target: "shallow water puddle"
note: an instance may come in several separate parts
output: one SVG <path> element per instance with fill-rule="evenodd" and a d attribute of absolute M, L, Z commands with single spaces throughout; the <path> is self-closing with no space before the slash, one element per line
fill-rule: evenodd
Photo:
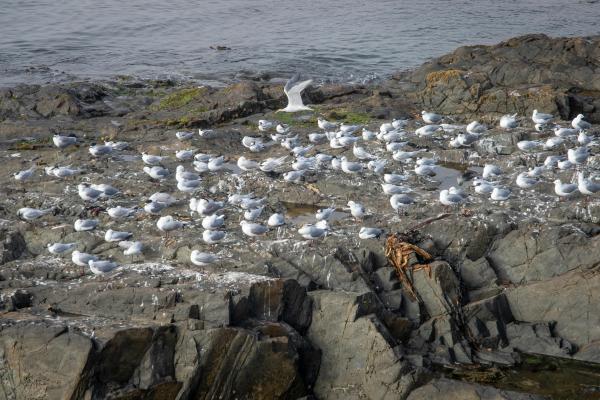
<path fill-rule="evenodd" d="M 449 189 L 450 187 L 459 185 L 457 179 L 459 177 L 467 171 L 471 171 L 479 175 L 482 175 L 483 168 L 477 166 L 473 166 L 466 164 L 447 162 L 438 163 L 438 167 L 436 169 L 437 174 L 433 179 L 440 182 L 439 190 Z"/>
<path fill-rule="evenodd" d="M 286 210 L 286 217 L 287 221 L 295 225 L 300 225 L 317 222 L 315 215 L 318 210 L 327 207 L 314 205 L 286 202 L 282 202 Z M 350 214 L 343 211 L 335 210 L 329 220 L 331 222 L 340 221 L 350 216 Z"/>

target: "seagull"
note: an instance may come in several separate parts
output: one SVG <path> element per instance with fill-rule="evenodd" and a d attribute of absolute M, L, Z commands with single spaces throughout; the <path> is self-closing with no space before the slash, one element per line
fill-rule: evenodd
<path fill-rule="evenodd" d="M 74 136 L 64 136 L 57 134 L 56 133 L 53 137 L 53 143 L 57 148 L 62 149 L 63 149 L 72 145 L 76 144 L 78 139 Z"/>
<path fill-rule="evenodd" d="M 440 115 L 432 112 L 422 111 L 421 113 L 423 121 L 428 124 L 435 124 L 439 123 L 442 119 L 443 117 Z"/>
<path fill-rule="evenodd" d="M 64 178 L 72 176 L 81 172 L 81 170 L 79 169 L 73 169 L 69 167 L 47 167 L 46 166 L 45 171 L 47 175 L 54 176 L 58 178 Z"/>
<path fill-rule="evenodd" d="M 348 161 L 344 155 L 342 158 L 341 156 L 341 167 L 342 171 L 346 173 L 353 174 L 362 171 L 363 167 L 361 163 Z"/>
<path fill-rule="evenodd" d="M 203 252 L 197 250 L 193 250 L 190 255 L 190 260 L 194 265 L 201 266 L 206 266 L 215 263 L 219 258 L 214 254 Z"/>
<path fill-rule="evenodd" d="M 126 142 L 122 141 L 115 142 L 111 141 L 108 141 L 104 143 L 104 144 L 111 147 L 114 151 L 122 151 L 128 148 L 129 146 L 130 145 Z"/>
<path fill-rule="evenodd" d="M 96 219 L 77 219 L 74 223 L 74 230 L 78 232 L 95 230 L 98 225 L 99 225 L 99 221 Z"/>
<path fill-rule="evenodd" d="M 178 165 L 176 168 L 176 180 L 178 181 L 191 180 L 199 180 L 200 178 L 198 174 L 191 172 L 189 172 L 185 171 L 185 167 L 182 165 Z"/>
<path fill-rule="evenodd" d="M 169 232 L 173 231 L 177 229 L 184 227 L 184 223 L 175 219 L 172 216 L 168 215 L 162 217 L 158 219 L 156 225 L 159 230 L 166 233 L 168 237 Z"/>
<path fill-rule="evenodd" d="M 114 187 L 108 184 L 91 184 L 90 187 L 91 188 L 102 192 L 102 197 L 112 197 L 120 193 L 120 191 Z"/>
<path fill-rule="evenodd" d="M 194 133 L 195 132 L 185 131 L 177 131 L 175 135 L 177 136 L 175 137 L 181 141 L 184 141 L 189 140 L 193 137 Z"/>
<path fill-rule="evenodd" d="M 237 162 L 237 166 L 242 170 L 245 171 L 251 171 L 259 168 L 261 166 L 258 162 L 248 159 L 244 156 L 240 156 Z"/>
<path fill-rule="evenodd" d="M 315 163 L 315 159 L 312 157 L 308 158 L 304 157 L 298 157 L 294 163 L 292 163 L 292 168 L 297 171 L 303 171 L 309 169 L 314 169 Z"/>
<path fill-rule="evenodd" d="M 482 175 L 484 179 L 493 178 L 494 178 L 498 177 L 502 175 L 502 171 L 498 166 L 491 164 L 485 164 Z"/>
<path fill-rule="evenodd" d="M 264 120 L 259 120 L 258 123 L 258 127 L 260 131 L 267 131 L 273 129 L 273 128 L 275 125 L 272 121 Z"/>
<path fill-rule="evenodd" d="M 328 131 L 332 130 L 337 129 L 338 124 L 328 121 L 321 117 L 318 117 L 317 120 L 318 127 L 324 130 Z"/>
<path fill-rule="evenodd" d="M 505 188 L 495 187 L 494 188 L 490 196 L 491 200 L 498 201 L 503 201 L 507 200 L 510 196 L 511 191 Z"/>
<path fill-rule="evenodd" d="M 165 179 L 170 173 L 167 169 L 160 166 L 156 166 L 150 167 L 147 166 L 143 168 L 144 172 L 154 179 L 159 180 Z"/>
<path fill-rule="evenodd" d="M 164 203 L 154 201 L 150 200 L 147 200 L 146 204 L 144 206 L 144 211 L 150 214 L 155 215 L 159 215 L 162 210 L 168 207 L 168 205 Z"/>
<path fill-rule="evenodd" d="M 244 212 L 244 216 L 245 220 L 250 221 L 255 221 L 261 214 L 264 209 L 264 205 L 257 208 L 247 210 Z"/>
<path fill-rule="evenodd" d="M 213 214 L 203 218 L 202 223 L 201 223 L 203 228 L 207 230 L 215 230 L 222 226 L 224 223 L 224 215 L 221 215 Z"/>
<path fill-rule="evenodd" d="M 317 220 L 318 221 L 325 220 L 329 220 L 333 214 L 336 210 L 333 206 L 328 208 L 322 209 L 318 209 L 315 216 Z"/>
<path fill-rule="evenodd" d="M 118 246 L 124 249 L 123 254 L 126 255 L 132 256 L 132 257 L 139 254 L 142 254 L 143 250 L 143 243 L 139 241 L 119 241 Z"/>
<path fill-rule="evenodd" d="M 368 141 L 372 140 L 376 138 L 376 133 L 366 129 L 367 128 L 363 128 L 362 133 L 362 137 L 363 141 Z"/>
<path fill-rule="evenodd" d="M 329 228 L 327 222 L 323 220 L 315 224 L 307 224 L 303 225 L 299 230 L 298 228 L 298 232 L 304 239 L 311 240 L 315 240 L 326 236 L 328 232 Z"/>
<path fill-rule="evenodd" d="M 29 221 L 37 219 L 53 211 L 53 208 L 45 209 L 38 209 L 30 208 L 24 207 L 26 208 L 20 208 L 17 212 L 17 216 L 24 220 Z"/>
<path fill-rule="evenodd" d="M 480 136 L 476 134 L 466 133 L 459 133 L 456 138 L 450 141 L 450 146 L 455 148 L 460 147 L 468 147 L 472 145 L 474 143 L 479 140 Z"/>
<path fill-rule="evenodd" d="M 351 214 L 354 218 L 358 220 L 362 219 L 365 215 L 365 209 L 363 205 L 359 203 L 352 201 L 348 201 L 347 205 L 348 205 Z"/>
<path fill-rule="evenodd" d="M 91 272 L 96 275 L 101 275 L 110 272 L 118 267 L 118 263 L 106 260 L 96 260 L 90 259 L 88 262 Z"/>
<path fill-rule="evenodd" d="M 534 151 L 538 149 L 542 146 L 542 143 L 538 141 L 532 141 L 525 140 L 517 142 L 517 146 L 521 151 L 528 152 Z"/>
<path fill-rule="evenodd" d="M 103 197 L 103 192 L 94 188 L 90 187 L 90 185 L 86 183 L 83 183 L 78 185 L 78 194 L 82 200 L 87 201 L 95 201 Z"/>
<path fill-rule="evenodd" d="M 253 237 L 264 235 L 268 230 L 268 227 L 260 224 L 251 222 L 244 220 L 243 219 L 240 223 L 242 230 L 243 233 L 248 236 Z"/>
<path fill-rule="evenodd" d="M 572 121 L 571 126 L 572 124 L 572 127 L 580 131 L 587 130 L 591 128 L 592 126 L 590 123 L 582 119 L 584 118 L 583 114 L 578 114 Z"/>
<path fill-rule="evenodd" d="M 515 112 L 515 114 L 502 116 L 500 120 L 500 127 L 508 130 L 516 128 L 518 124 L 516 119 L 517 115 Z"/>
<path fill-rule="evenodd" d="M 592 142 L 592 140 L 584 131 L 580 131 L 578 135 L 578 139 L 577 140 L 579 144 L 583 146 L 587 145 Z"/>
<path fill-rule="evenodd" d="M 260 165 L 260 170 L 264 172 L 272 172 L 282 167 L 284 163 L 287 158 L 287 156 L 277 158 L 275 157 L 268 158 L 263 161 Z"/>
<path fill-rule="evenodd" d="M 108 215 L 112 218 L 117 219 L 122 219 L 127 218 L 135 214 L 136 210 L 136 208 L 127 208 L 120 206 L 116 206 L 118 207 L 109 208 L 107 211 Z"/>
<path fill-rule="evenodd" d="M 393 184 L 383 183 L 381 185 L 384 193 L 388 195 L 401 194 L 409 193 L 413 191 L 410 188 L 402 186 L 395 185 Z"/>
<path fill-rule="evenodd" d="M 367 163 L 367 168 L 375 173 L 375 174 L 380 175 L 384 172 L 385 166 L 387 164 L 387 160 L 383 159 L 380 159 L 376 160 L 372 160 Z"/>
<path fill-rule="evenodd" d="M 201 199 L 191 198 L 189 202 L 189 206 L 191 210 L 199 213 L 199 214 L 207 216 L 213 214 L 217 211 L 224 207 L 224 203 L 220 201 L 216 201 L 209 199 Z"/>
<path fill-rule="evenodd" d="M 425 125 L 415 131 L 415 135 L 425 137 L 431 136 L 437 131 L 441 129 L 442 128 L 438 125 Z"/>
<path fill-rule="evenodd" d="M 184 149 L 176 152 L 175 157 L 176 155 L 176 158 L 183 161 L 192 159 L 194 155 L 194 150 L 188 149 Z"/>
<path fill-rule="evenodd" d="M 88 149 L 90 154 L 95 157 L 111 154 L 113 150 L 112 146 L 107 145 L 103 145 L 93 144 Z"/>
<path fill-rule="evenodd" d="M 397 161 L 406 161 L 411 159 L 415 157 L 420 153 L 426 150 L 422 149 L 418 149 L 420 150 L 412 151 L 397 151 L 393 153 L 392 158 Z"/>
<path fill-rule="evenodd" d="M 536 124 L 545 124 L 549 123 L 554 117 L 550 114 L 539 113 L 536 108 L 533 112 L 532 117 L 532 121 Z"/>
<path fill-rule="evenodd" d="M 453 206 L 458 205 L 464 201 L 465 199 L 464 197 L 458 194 L 454 193 L 450 193 L 449 190 L 442 190 L 440 193 L 439 198 L 440 202 L 445 206 Z"/>
<path fill-rule="evenodd" d="M 273 227 L 284 225 L 285 223 L 284 215 L 279 213 L 274 213 L 268 218 L 267 225 Z"/>
<path fill-rule="evenodd" d="M 154 201 L 152 202 L 162 203 L 168 206 L 169 206 L 176 202 L 177 200 L 176 198 L 171 195 L 167 193 L 161 192 L 157 192 L 155 193 L 149 197 L 149 200 Z"/>
<path fill-rule="evenodd" d="M 494 188 L 492 184 L 485 180 L 479 179 L 473 181 L 473 184 L 475 192 L 479 194 L 489 194 L 493 192 Z"/>
<path fill-rule="evenodd" d="M 187 193 L 192 193 L 200 189 L 200 187 L 202 182 L 199 178 L 198 180 L 181 180 L 177 182 L 177 189 L 180 191 Z"/>
<path fill-rule="evenodd" d="M 578 190 L 584 195 L 588 196 L 592 196 L 599 192 L 600 192 L 600 184 L 594 182 L 590 179 L 585 178 L 583 172 L 578 172 Z"/>
<path fill-rule="evenodd" d="M 575 136 L 579 133 L 577 129 L 565 128 L 559 126 L 555 126 L 554 132 L 557 137 L 566 138 L 568 137 Z"/>
<path fill-rule="evenodd" d="M 567 197 L 568 197 L 575 194 L 576 193 L 578 189 L 578 185 L 574 184 L 567 183 L 563 184 L 560 179 L 557 179 L 553 182 L 555 186 L 554 188 L 555 192 L 560 198 Z"/>
<path fill-rule="evenodd" d="M 589 156 L 588 152 L 587 147 L 583 146 L 575 149 L 569 149 L 567 152 L 567 157 L 570 162 L 577 165 L 584 164 L 587 160 Z"/>
<path fill-rule="evenodd" d="M 571 161 L 567 160 L 561 160 L 557 162 L 557 165 L 558 169 L 562 170 L 566 170 L 572 168 L 574 164 Z"/>
<path fill-rule="evenodd" d="M 94 255 L 77 251 L 78 250 L 76 250 L 72 252 L 71 257 L 73 263 L 81 267 L 85 267 L 89 265 L 90 264 L 88 264 L 90 260 L 97 261 L 98 257 Z"/>
<path fill-rule="evenodd" d="M 393 128 L 398 129 L 404 128 L 407 124 L 408 126 L 409 120 L 407 119 L 394 119 L 393 118 L 392 123 Z"/>
<path fill-rule="evenodd" d="M 224 156 L 220 156 L 218 157 L 213 157 L 209 160 L 207 165 L 209 170 L 213 172 L 216 172 L 221 170 L 224 166 L 225 161 Z"/>
<path fill-rule="evenodd" d="M 436 175 L 436 167 L 435 165 L 425 164 L 419 165 L 417 164 L 414 169 L 415 174 L 419 176 L 427 176 L 431 177 Z"/>
<path fill-rule="evenodd" d="M 536 179 L 529 176 L 528 172 L 523 172 L 517 175 L 516 182 L 517 186 L 523 189 L 529 189 L 539 183 L 540 182 Z"/>
<path fill-rule="evenodd" d="M 203 130 L 204 129 L 199 129 L 198 132 L 199 136 L 206 139 L 210 139 L 216 137 L 216 132 L 213 130 L 209 129 Z"/>
<path fill-rule="evenodd" d="M 357 146 L 355 142 L 353 148 L 353 153 L 355 157 L 361 160 L 377 158 L 373 155 L 369 154 L 363 147 Z"/>
<path fill-rule="evenodd" d="M 370 239 L 375 238 L 379 239 L 380 237 L 383 233 L 383 229 L 377 228 L 365 227 L 361 227 L 360 231 L 359 232 L 359 238 L 364 240 L 365 239 Z"/>
<path fill-rule="evenodd" d="M 300 156 L 304 156 L 315 146 L 311 145 L 305 146 L 307 147 L 297 146 L 295 147 L 291 150 L 294 155 L 294 156 L 298 157 Z"/>
<path fill-rule="evenodd" d="M 108 229 L 105 234 L 105 238 L 104 236 L 106 242 L 117 242 L 126 240 L 132 237 L 134 235 L 130 232 L 120 231 L 115 231 L 111 229 Z"/>
<path fill-rule="evenodd" d="M 551 137 L 547 139 L 543 146 L 544 149 L 547 150 L 553 149 L 563 144 L 565 141 L 562 137 L 558 137 L 554 136 L 556 137 Z"/>
<path fill-rule="evenodd" d="M 394 184 L 399 184 L 409 179 L 408 178 L 408 177 L 404 175 L 396 174 L 385 174 L 384 177 L 384 181 L 385 183 Z"/>
<path fill-rule="evenodd" d="M 22 182 L 27 180 L 31 178 L 32 177 L 35 170 L 35 166 L 33 166 L 26 170 L 23 170 L 13 174 L 15 180 Z"/>
<path fill-rule="evenodd" d="M 294 112 L 308 110 L 312 110 L 311 108 L 304 105 L 302 100 L 301 93 L 313 82 L 310 80 L 300 81 L 300 75 L 301 74 L 297 73 L 289 80 L 284 87 L 284 92 L 288 98 L 288 102 L 287 106 L 283 109 L 277 110 L 280 112 Z"/>
<path fill-rule="evenodd" d="M 77 243 L 55 243 L 53 244 L 47 244 L 48 251 L 53 254 L 58 255 L 59 255 L 70 252 L 70 251 L 74 250 L 77 245 Z"/>
<path fill-rule="evenodd" d="M 477 121 L 472 121 L 474 122 L 469 123 L 466 128 L 467 132 L 471 134 L 476 134 L 476 135 L 484 133 L 487 129 L 487 127 Z"/>
<path fill-rule="evenodd" d="M 165 158 L 161 156 L 153 155 L 143 152 L 142 155 L 142 159 L 145 164 L 152 166 L 160 165 L 161 163 L 164 159 Z"/>
<path fill-rule="evenodd" d="M 303 170 L 298 171 L 294 170 L 290 171 L 283 174 L 284 181 L 294 183 L 300 183 L 303 176 L 305 171 Z"/>
<path fill-rule="evenodd" d="M 327 135 L 326 133 L 310 133 L 308 136 L 310 142 L 313 143 L 318 144 L 323 143 L 328 140 Z"/>
<path fill-rule="evenodd" d="M 205 230 L 202 235 L 203 239 L 204 242 L 211 245 L 222 241 L 225 237 L 227 232 L 215 230 Z"/>
<path fill-rule="evenodd" d="M 393 209 L 397 211 L 398 212 L 414 203 L 414 199 L 409 196 L 405 194 L 395 194 L 390 197 L 390 203 Z"/>

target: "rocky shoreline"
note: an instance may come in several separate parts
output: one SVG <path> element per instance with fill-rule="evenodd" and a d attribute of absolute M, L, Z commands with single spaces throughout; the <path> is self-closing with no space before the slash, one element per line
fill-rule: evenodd
<path fill-rule="evenodd" d="M 141 215 L 119 227 L 135 231 L 148 245 L 142 262 L 134 262 L 100 235 L 73 231 L 72 219 L 94 215 L 110 228 L 103 206 L 83 206 L 74 189 L 80 180 L 106 181 L 121 189 L 123 205 L 159 189 L 141 173 L 140 151 L 170 153 L 190 146 L 173 140 L 175 131 L 211 127 L 219 131 L 219 139 L 202 140 L 196 136 L 193 143 L 201 152 L 224 155 L 232 160 L 243 154 L 242 135 L 260 135 L 255 122 L 264 118 L 286 123 L 302 136 L 315 130 L 317 115 L 374 128 L 393 118 L 415 118 L 422 109 L 433 109 L 462 124 L 476 118 L 493 126 L 502 114 L 517 113 L 525 120 L 535 108 L 569 120 L 581 112 L 594 124 L 600 123 L 600 37 L 555 39 L 531 34 L 495 45 L 465 47 L 373 86 L 327 85 L 308 89 L 304 98 L 316 111 L 291 114 L 274 113 L 286 102 L 281 85 L 262 80 L 242 81 L 223 88 L 181 86 L 168 81 L 140 81 L 126 76 L 109 82 L 88 82 L 0 89 L 0 156 L 5 164 L 0 176 L 0 399 L 467 399 L 596 399 L 600 390 L 600 200 L 579 197 L 558 203 L 549 183 L 544 183 L 537 198 L 521 192 L 502 205 L 477 199 L 460 212 L 446 212 L 437 201 L 426 201 L 406 216 L 395 215 L 374 178 L 364 180 L 313 173 L 300 185 L 285 185 L 269 176 L 229 179 L 214 174 L 203 178 L 209 195 L 217 198 L 237 186 L 269 199 L 268 209 L 283 212 L 297 224 L 317 209 L 332 205 L 341 210 L 349 199 L 358 195 L 372 213 L 367 222 L 397 236 L 358 241 L 356 224 L 343 213 L 332 224 L 334 234 L 312 247 L 294 239 L 294 226 L 270 233 L 267 239 L 237 245 L 238 235 L 223 246 L 227 261 L 203 269 L 189 264 L 190 251 L 203 247 L 198 231 L 183 231 L 173 243 L 165 243 L 151 218 Z M 422 197 L 432 196 L 467 170 L 476 171 L 491 159 L 507 168 L 529 165 L 515 144 L 537 134 L 530 129 L 502 130 L 493 127 L 470 153 L 427 138 L 410 139 L 433 152 L 444 162 L 445 175 L 427 185 Z M 47 242 L 78 242 L 85 251 L 116 259 L 123 267 L 105 279 L 81 271 L 67 259 L 48 254 Z M 41 167 L 59 162 L 86 170 L 69 182 L 40 178 L 20 185 L 11 175 L 33 163 Z M 110 139 L 128 142 L 130 150 L 109 160 L 90 163 L 86 144 Z M 72 133 L 81 138 L 82 147 L 58 156 L 50 141 L 52 133 Z M 34 223 L 19 221 L 15 210 L 24 207 L 54 207 L 54 214 Z M 172 213 L 184 219 L 187 205 L 183 200 Z M 228 218 L 228 229 L 239 229 L 238 220 Z M 600 159 L 593 154 L 588 162 L 597 169 Z"/>

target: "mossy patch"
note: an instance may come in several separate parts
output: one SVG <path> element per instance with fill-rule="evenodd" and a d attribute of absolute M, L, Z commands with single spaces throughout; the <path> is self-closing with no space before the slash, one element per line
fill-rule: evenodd
<path fill-rule="evenodd" d="M 426 86 L 431 87 L 440 84 L 447 84 L 453 80 L 461 79 L 464 71 L 455 69 L 447 69 L 449 70 L 437 71 L 427 74 L 426 79 Z"/>
<path fill-rule="evenodd" d="M 187 88 L 178 90 L 162 98 L 159 103 L 154 109 L 161 110 L 170 110 L 177 109 L 183 107 L 196 100 L 206 93 L 206 88 Z"/>

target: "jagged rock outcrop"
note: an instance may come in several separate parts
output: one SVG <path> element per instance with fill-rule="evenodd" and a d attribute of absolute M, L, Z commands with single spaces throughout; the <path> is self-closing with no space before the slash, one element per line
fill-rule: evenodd
<path fill-rule="evenodd" d="M 533 109 L 558 114 L 565 119 L 572 118 L 579 113 L 584 113 L 591 121 L 600 122 L 600 37 L 551 38 L 542 34 L 517 37 L 493 46 L 463 46 L 449 54 L 435 59 L 412 71 L 398 76 L 399 80 L 410 82 L 411 97 L 414 101 L 444 114 L 459 114 L 467 118 L 473 115 L 497 115 L 511 113 L 530 115 Z"/>

